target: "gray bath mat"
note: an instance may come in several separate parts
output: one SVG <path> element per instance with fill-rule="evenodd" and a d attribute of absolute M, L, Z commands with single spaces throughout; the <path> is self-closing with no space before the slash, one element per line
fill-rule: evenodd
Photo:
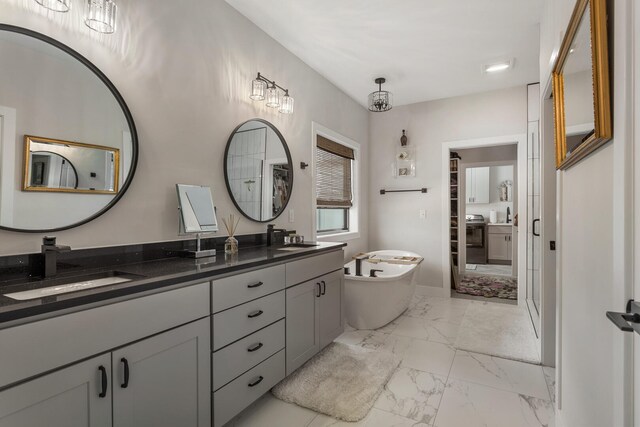
<path fill-rule="evenodd" d="M 399 360 L 392 354 L 339 343 L 332 343 L 272 389 L 273 395 L 284 401 L 296 404 L 341 420 L 352 422 L 359 421 L 367 415 L 392 374 L 399 364 Z"/>

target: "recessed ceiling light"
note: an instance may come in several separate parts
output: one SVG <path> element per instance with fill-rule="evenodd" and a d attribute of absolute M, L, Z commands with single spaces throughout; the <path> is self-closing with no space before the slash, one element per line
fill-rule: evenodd
<path fill-rule="evenodd" d="M 503 60 L 505 61 L 493 62 L 482 66 L 483 73 L 493 73 L 507 70 L 513 67 L 514 61 L 512 60 Z"/>

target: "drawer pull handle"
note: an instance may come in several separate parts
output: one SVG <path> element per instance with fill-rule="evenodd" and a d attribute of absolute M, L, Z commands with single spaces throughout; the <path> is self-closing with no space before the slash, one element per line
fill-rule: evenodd
<path fill-rule="evenodd" d="M 254 352 L 258 350 L 263 347 L 263 343 L 260 342 L 247 349 L 248 352 Z"/>
<path fill-rule="evenodd" d="M 262 382 L 264 378 L 263 376 L 259 376 L 257 379 L 247 385 L 250 387 L 253 387 L 257 385 Z"/>
<path fill-rule="evenodd" d="M 259 316 L 263 314 L 263 312 L 262 310 L 258 310 L 248 314 L 249 319 L 250 318 L 254 318 Z"/>
<path fill-rule="evenodd" d="M 129 364 L 127 359 L 123 357 L 122 359 L 121 357 L 121 362 L 123 363 L 124 371 L 124 381 L 121 385 L 121 388 L 127 388 L 129 383 Z"/>
<path fill-rule="evenodd" d="M 256 288 L 262 286 L 264 284 L 261 280 L 260 282 L 258 282 L 254 284 L 247 285 L 248 288 Z"/>
<path fill-rule="evenodd" d="M 103 366 L 99 366 L 99 370 L 101 375 L 101 390 L 98 397 L 102 398 L 106 397 L 107 391 L 108 382 L 106 368 Z"/>

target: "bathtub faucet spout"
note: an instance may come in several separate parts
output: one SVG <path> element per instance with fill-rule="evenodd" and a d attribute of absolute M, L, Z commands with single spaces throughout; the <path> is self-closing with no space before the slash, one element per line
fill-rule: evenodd
<path fill-rule="evenodd" d="M 355 261 L 356 268 L 356 272 L 355 275 L 358 276 L 362 276 L 361 265 L 362 261 L 365 260 L 369 259 L 371 257 L 367 254 L 361 254 L 354 257 Z"/>

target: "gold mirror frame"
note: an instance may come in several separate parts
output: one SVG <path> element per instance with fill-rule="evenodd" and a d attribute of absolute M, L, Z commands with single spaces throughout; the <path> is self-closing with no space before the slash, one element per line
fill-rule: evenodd
<path fill-rule="evenodd" d="M 556 156 L 556 169 L 564 170 L 572 166 L 607 142 L 612 138 L 609 68 L 608 38 L 607 29 L 607 0 L 577 0 L 553 70 L 552 80 L 553 84 L 555 128 Z M 590 6 L 590 28 L 592 75 L 593 86 L 594 132 L 567 157 L 564 96 L 564 82 L 563 69 L 587 6 Z"/>
<path fill-rule="evenodd" d="M 22 186 L 22 191 L 45 192 L 81 193 L 88 194 L 117 194 L 119 190 L 120 156 L 120 151 L 118 148 L 82 143 L 25 135 L 24 138 L 24 164 Z M 31 146 L 31 142 L 37 142 L 62 145 L 73 147 L 77 147 L 95 149 L 99 150 L 110 151 L 114 153 L 114 190 L 99 190 L 68 188 L 55 188 L 32 186 L 29 182 L 30 172 Z"/>

